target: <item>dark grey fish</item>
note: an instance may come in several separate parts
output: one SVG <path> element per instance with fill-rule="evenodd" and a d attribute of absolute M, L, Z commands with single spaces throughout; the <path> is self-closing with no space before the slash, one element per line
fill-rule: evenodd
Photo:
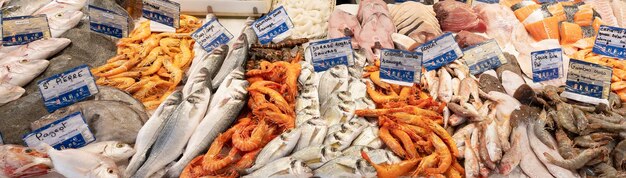
<path fill-rule="evenodd" d="M 512 6 L 511 7 L 512 11 L 515 11 L 524 7 L 531 5 L 536 4 L 535 2 L 531 1 L 523 1 L 521 2 L 520 2 Z"/>
<path fill-rule="evenodd" d="M 595 28 L 594 30 L 593 26 L 583 26 L 585 27 L 581 27 L 583 32 L 583 38 L 586 38 L 595 36 Z"/>
<path fill-rule="evenodd" d="M 579 11 L 578 6 L 570 6 L 564 5 L 566 6 L 563 6 L 566 17 L 566 21 L 572 23 L 574 23 L 574 18 L 575 14 Z"/>
<path fill-rule="evenodd" d="M 145 108 L 143 104 L 141 102 L 134 98 L 129 94 L 119 89 L 113 87 L 105 86 L 98 86 L 99 92 L 91 98 L 94 100 L 101 101 L 117 101 L 125 103 L 137 110 L 146 113 Z"/>
<path fill-rule="evenodd" d="M 232 49 L 225 60 L 216 76 L 212 80 L 213 90 L 216 90 L 224 80 L 228 74 L 234 70 L 238 67 L 243 67 L 249 57 L 248 52 L 249 46 L 246 33 L 242 33 L 233 45 Z"/>

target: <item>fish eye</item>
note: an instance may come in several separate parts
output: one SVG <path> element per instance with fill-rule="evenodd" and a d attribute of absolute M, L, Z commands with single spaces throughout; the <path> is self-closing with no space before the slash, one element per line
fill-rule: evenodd
<path fill-rule="evenodd" d="M 118 148 L 122 148 L 124 145 L 121 143 L 117 143 L 119 144 L 116 144 L 117 149 Z"/>
<path fill-rule="evenodd" d="M 26 153 L 30 153 L 34 150 L 30 149 L 25 149 L 24 152 Z"/>
<path fill-rule="evenodd" d="M 64 15 L 61 13 L 57 13 L 56 16 L 58 17 L 62 17 Z"/>
<path fill-rule="evenodd" d="M 107 171 L 109 174 L 113 174 L 114 172 L 112 169 L 108 169 Z"/>

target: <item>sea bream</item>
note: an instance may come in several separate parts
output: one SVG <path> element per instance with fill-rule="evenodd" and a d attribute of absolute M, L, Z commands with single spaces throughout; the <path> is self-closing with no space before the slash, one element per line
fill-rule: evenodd
<path fill-rule="evenodd" d="M 87 2 L 87 0 L 53 0 L 53 1 L 47 4 L 39 9 L 32 14 L 36 15 L 41 14 L 45 14 L 49 17 L 51 17 L 61 12 L 69 10 L 78 11 L 79 11 L 84 7 L 86 6 Z"/>
<path fill-rule="evenodd" d="M 176 91 L 166 98 L 164 102 L 158 107 L 150 118 L 139 131 L 137 135 L 137 139 L 135 143 L 135 147 L 136 152 L 132 157 L 125 171 L 125 175 L 133 175 L 139 168 L 144 162 L 149 150 L 157 139 L 157 134 L 161 131 L 166 120 L 172 112 L 183 100 L 181 91 Z"/>
<path fill-rule="evenodd" d="M 31 15 L 36 11 L 42 7 L 53 1 L 51 0 L 3 0 L 5 1 L 3 6 L 2 7 L 2 14 L 3 18 L 11 17 L 26 16 Z"/>
<path fill-rule="evenodd" d="M 246 89 L 249 85 L 249 83 L 243 79 L 239 79 L 241 82 L 237 85 L 228 86 L 229 92 L 225 98 L 221 100 L 217 100 L 218 104 L 208 112 L 202 121 L 197 127 L 202 129 L 196 129 L 190 138 L 182 157 L 168 169 L 167 176 L 175 177 L 179 177 L 184 168 L 189 164 L 189 162 L 208 148 L 209 146 L 218 135 L 228 129 L 231 124 L 235 121 L 239 113 L 246 103 L 245 101 L 248 93 Z"/>
<path fill-rule="evenodd" d="M 115 178 L 122 177 L 114 161 L 110 159 L 100 155 L 76 149 L 67 149 L 59 151 L 47 145 L 46 151 L 51 159 L 55 171 L 66 177 L 78 178 L 81 177 Z"/>
<path fill-rule="evenodd" d="M 4 56 L 0 57 L 0 58 L 4 58 L 8 56 L 22 57 L 28 59 L 47 59 L 61 51 L 71 43 L 70 39 L 64 38 L 49 38 L 47 39 L 41 39 L 21 46 L 17 49 L 12 51 Z"/>
<path fill-rule="evenodd" d="M 79 149 L 80 150 L 104 156 L 116 162 L 127 161 L 135 152 L 134 148 L 128 144 L 116 141 L 105 141 L 99 142 L 89 144 Z"/>
<path fill-rule="evenodd" d="M 298 128 L 293 129 L 283 133 L 268 143 L 261 151 L 257 157 L 253 167 L 245 170 L 250 173 L 258 171 L 258 169 L 266 165 L 273 165 L 271 164 L 267 164 L 277 159 L 289 155 L 295 147 L 302 132 L 302 129 Z"/>
<path fill-rule="evenodd" d="M 217 89 L 227 76 L 229 74 L 238 67 L 243 67 L 247 60 L 249 56 L 248 54 L 249 46 L 247 39 L 247 35 L 244 33 L 239 36 L 237 40 L 233 45 L 231 50 L 226 58 L 223 63 L 219 71 L 212 80 L 213 90 Z"/>
<path fill-rule="evenodd" d="M 245 176 L 243 178 L 266 177 L 309 177 L 313 176 L 312 171 L 305 163 L 300 160 L 290 157 L 286 157 L 276 160 L 252 173 Z"/>
<path fill-rule="evenodd" d="M 317 145 L 321 145 L 323 142 L 325 138 L 328 128 L 325 121 L 321 119 L 310 119 L 303 124 L 297 127 L 301 128 L 302 132 L 295 149 L 294 148 L 294 152 L 305 148 L 310 146 Z"/>
<path fill-rule="evenodd" d="M 327 162 L 340 156 L 342 156 L 342 152 L 340 150 L 329 145 L 325 146 L 310 146 L 293 153 L 290 156 L 296 159 L 301 160 L 308 165 L 309 168 L 314 169 L 318 168 Z"/>
<path fill-rule="evenodd" d="M 209 70 L 201 69 L 199 74 L 194 80 L 194 86 L 202 86 L 189 96 L 173 110 L 171 115 L 167 117 L 162 129 L 158 134 L 156 141 L 154 143 L 147 159 L 132 177 L 140 177 L 138 178 L 148 177 L 152 175 L 156 172 L 165 168 L 165 166 L 171 162 L 176 160 L 183 152 L 186 144 L 200 122 L 205 115 L 211 98 L 211 84 L 210 79 L 207 74 Z"/>
<path fill-rule="evenodd" d="M 373 167 L 365 160 L 359 156 L 343 156 L 334 159 L 328 162 L 321 167 L 315 170 L 314 173 L 316 176 L 323 177 L 376 177 L 377 173 L 374 167 Z"/>

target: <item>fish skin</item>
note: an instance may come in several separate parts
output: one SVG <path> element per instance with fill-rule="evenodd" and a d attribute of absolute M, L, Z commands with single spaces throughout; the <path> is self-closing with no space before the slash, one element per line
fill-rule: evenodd
<path fill-rule="evenodd" d="M 518 129 L 513 129 L 512 133 L 511 134 L 511 148 L 505 152 L 502 158 L 498 167 L 499 173 L 503 175 L 509 175 L 512 171 L 516 169 L 521 161 L 521 160 L 524 155 L 522 155 L 520 144 L 521 138 L 521 134 L 524 134 Z"/>
<path fill-rule="evenodd" d="M 348 68 L 344 65 L 338 65 L 329 69 L 322 74 L 321 74 L 319 83 L 318 87 L 318 94 L 320 106 L 323 106 L 330 98 L 334 92 L 348 91 L 349 81 L 348 82 L 349 77 Z"/>
<path fill-rule="evenodd" d="M 248 50 L 249 52 L 249 45 L 247 39 L 247 35 L 244 33 L 238 37 L 237 41 L 234 43 L 232 48 L 228 55 L 224 61 L 219 71 L 212 80 L 213 90 L 216 90 L 225 79 L 227 75 L 238 67 L 243 67 L 246 61 L 249 57 Z"/>
<path fill-rule="evenodd" d="M 238 86 L 242 85 L 242 81 L 247 83 L 247 81 L 245 81 L 245 76 L 243 67 L 238 67 L 229 74 L 221 84 L 215 92 L 215 93 L 212 98 L 209 106 L 209 110 L 214 108 L 216 106 L 227 97 L 230 92 L 230 86 Z"/>
<path fill-rule="evenodd" d="M 0 83 L 5 83 L 12 84 L 18 86 L 24 86 L 30 82 L 40 74 L 43 73 L 48 66 L 50 62 L 44 59 L 30 59 L 15 57 L 11 57 L 0 60 Z"/>
<path fill-rule="evenodd" d="M 223 63 L 229 48 L 228 49 L 228 45 L 222 45 L 214 49 L 211 53 L 204 56 L 196 56 L 197 59 L 194 58 L 194 62 L 191 67 L 189 71 L 189 75 L 185 83 L 193 83 L 191 81 L 201 68 L 205 68 L 209 71 L 207 75 L 212 79 L 213 79 L 217 73 L 220 67 Z M 192 90 L 192 85 L 185 85 L 182 90 L 185 97 L 194 92 Z M 199 51 L 204 51 L 203 49 Z"/>
<path fill-rule="evenodd" d="M 0 106 L 1 106 L 10 102 L 18 99 L 25 93 L 25 89 L 21 87 L 15 85 L 4 83 L 0 83 Z"/>
<path fill-rule="evenodd" d="M 295 147 L 302 132 L 302 129 L 298 128 L 293 129 L 283 133 L 269 142 L 262 150 L 258 155 L 254 164 L 251 168 L 247 169 L 246 172 L 251 173 L 257 170 L 266 165 L 272 165 L 267 163 L 269 163 L 275 160 L 288 155 Z"/>
<path fill-rule="evenodd" d="M 278 176 L 287 177 L 309 177 L 313 176 L 312 171 L 305 163 L 300 160 L 289 157 L 285 157 L 276 160 L 252 173 L 245 176 L 243 178 L 266 177 L 273 177 L 271 176 L 280 177 Z M 285 171 L 289 173 L 286 175 L 277 175 L 277 173 L 281 173 Z"/>
<path fill-rule="evenodd" d="M 375 169 L 365 160 L 359 156 L 343 156 L 334 159 L 328 162 L 321 167 L 315 170 L 314 173 L 316 176 L 323 177 L 376 177 L 377 173 Z"/>
<path fill-rule="evenodd" d="M 181 91 L 176 91 L 166 98 L 166 100 L 156 109 L 154 113 L 150 118 L 138 132 L 137 139 L 134 147 L 136 151 L 125 170 L 124 174 L 129 176 L 134 174 L 139 168 L 144 161 L 150 148 L 156 140 L 159 132 L 163 129 L 163 125 L 168 117 L 177 106 L 181 103 L 183 99 Z"/>
<path fill-rule="evenodd" d="M 549 162 L 546 158 L 544 154 L 547 153 L 551 155 L 558 160 L 563 160 L 560 154 L 556 150 L 548 148 L 548 146 L 541 142 L 537 137 L 534 131 L 534 124 L 527 124 L 528 135 L 529 143 L 538 159 L 542 162 L 550 173 L 554 176 L 558 178 L 573 177 L 580 177 L 577 173 L 559 166 L 553 164 Z M 551 142 L 555 142 L 555 140 L 551 139 Z"/>
<path fill-rule="evenodd" d="M 298 151 L 310 146 L 316 145 L 320 145 L 324 142 L 325 136 L 328 130 L 328 126 L 327 126 L 325 121 L 320 119 L 311 119 L 307 121 L 302 125 L 298 127 L 301 128 L 302 132 L 295 149 L 294 148 L 294 152 Z"/>
<path fill-rule="evenodd" d="M 331 145 L 336 147 L 340 150 L 343 150 L 349 147 L 354 140 L 359 136 L 368 125 L 367 123 L 360 122 L 359 123 L 360 119 L 354 119 L 349 121 L 342 124 L 341 125 L 339 130 L 333 131 L 330 128 L 324 141 L 324 145 Z"/>
<path fill-rule="evenodd" d="M 76 149 L 67 149 L 59 151 L 47 145 L 46 150 L 52 162 L 55 171 L 66 177 L 78 178 L 83 177 L 115 178 L 122 177 L 114 161 L 110 159 L 100 155 Z"/>
<path fill-rule="evenodd" d="M 81 20 L 84 14 L 79 10 L 65 10 L 67 11 L 62 11 L 54 14 L 53 16 L 48 15 L 48 19 L 49 27 L 51 35 L 53 38 L 57 38 L 70 29 L 74 28 Z"/>
<path fill-rule="evenodd" d="M 300 126 L 305 123 L 309 120 L 322 117 L 319 110 L 320 106 L 318 92 L 318 84 L 317 80 L 318 76 L 315 72 L 312 65 L 309 62 L 303 61 L 298 64 L 300 64 L 302 69 L 299 77 L 298 78 L 298 94 L 296 97 L 295 112 L 296 110 L 296 126 Z M 298 146 L 298 148 L 304 148 L 299 146 Z"/>
<path fill-rule="evenodd" d="M 438 99 L 447 103 L 451 101 L 453 94 L 452 81 L 452 77 L 444 68 L 440 68 L 438 72 L 439 79 L 438 95 Z"/>
<path fill-rule="evenodd" d="M 201 85 L 202 87 L 183 100 L 166 120 L 154 143 L 147 159 L 134 175 L 130 176 L 137 178 L 149 177 L 159 170 L 163 169 L 168 164 L 176 159 L 183 153 L 185 145 L 202 119 L 205 115 L 211 98 L 211 84 L 207 69 L 201 69 L 200 74 L 195 78 L 201 78 L 203 79 L 193 80 L 201 84 L 193 84 L 196 85 Z"/>
<path fill-rule="evenodd" d="M 530 132 L 526 129 L 528 124 L 521 122 L 515 127 L 516 131 L 520 133 L 520 144 L 521 154 L 524 155 L 524 159 L 521 160 L 519 165 L 523 172 L 530 177 L 553 177 L 551 174 L 537 157 L 534 153 L 529 141 L 529 134 L 532 130 Z"/>
<path fill-rule="evenodd" d="M 145 109 L 144 105 L 139 101 L 127 93 L 121 90 L 114 87 L 106 86 L 98 86 L 98 93 L 92 97 L 94 99 L 92 100 L 105 101 L 117 101 L 126 103 L 126 104 L 135 109 L 142 112 L 146 112 Z M 147 122 L 147 120 L 143 120 L 143 122 Z"/>
<path fill-rule="evenodd" d="M 371 126 L 369 126 L 364 129 L 359 136 L 355 139 L 354 140 L 351 145 L 359 145 L 368 146 L 374 148 L 381 148 L 383 147 L 383 143 L 381 139 L 379 138 L 378 133 L 379 127 L 375 125 Z"/>
<path fill-rule="evenodd" d="M 3 18 L 11 17 L 24 16 L 31 15 L 36 11 L 42 7 L 53 1 L 51 0 L 33 0 L 29 1 L 19 0 L 13 0 L 9 1 L 7 0 L 2 7 Z"/>
<path fill-rule="evenodd" d="M 245 22 L 246 26 L 243 30 L 243 33 L 246 34 L 247 43 L 249 48 L 252 44 L 254 44 L 258 43 L 258 37 L 254 31 L 252 27 L 252 22 L 253 24 L 256 19 L 253 17 L 251 16 L 247 18 Z"/>
<path fill-rule="evenodd" d="M 135 152 L 134 148 L 128 144 L 122 142 L 114 141 L 104 141 L 102 142 L 98 142 L 89 144 L 79 149 L 80 150 L 104 156 L 112 160 L 117 163 L 123 161 L 128 160 Z"/>
<path fill-rule="evenodd" d="M 22 45 L 17 49 L 8 53 L 5 57 L 8 56 L 22 57 L 28 59 L 47 59 L 55 54 L 59 52 L 69 45 L 72 42 L 66 38 L 49 38 L 47 39 L 43 39 L 32 42 L 26 45 Z M 4 58 L 4 57 L 0 57 L 0 58 Z"/>
<path fill-rule="evenodd" d="M 179 177 L 183 170 L 189 163 L 193 159 L 204 151 L 205 151 L 218 135 L 226 130 L 236 119 L 239 113 L 246 103 L 247 92 L 246 88 L 250 85 L 246 80 L 241 80 L 240 84 L 229 86 L 229 91 L 228 96 L 221 101 L 215 101 L 220 103 L 216 107 L 211 109 L 205 116 L 198 126 L 198 127 L 203 129 L 196 129 L 190 138 L 182 157 L 182 158 L 170 167 L 165 176 L 172 177 Z"/>
<path fill-rule="evenodd" d="M 362 146 L 356 145 L 358 146 L 352 146 L 343 151 L 343 156 L 354 156 L 361 157 L 362 152 L 365 152 L 370 158 L 373 163 L 378 164 L 391 164 L 398 163 L 402 161 L 401 158 L 397 157 L 394 153 L 388 150 L 384 149 L 378 149 L 367 146 Z"/>
<path fill-rule="evenodd" d="M 326 102 L 321 105 L 320 110 L 321 118 L 326 121 L 327 125 L 331 125 L 340 124 L 348 121 L 353 118 L 355 113 L 356 103 L 351 96 L 351 93 L 348 91 L 342 91 L 333 93 L 332 94 L 331 98 L 327 99 Z"/>
<path fill-rule="evenodd" d="M 148 116 L 144 112 L 138 111 L 132 108 L 125 103 L 114 101 L 99 101 L 89 100 L 76 103 L 70 106 L 59 109 L 52 113 L 42 117 L 38 120 L 31 123 L 31 129 L 35 130 L 64 117 L 75 112 L 82 112 L 84 119 L 89 126 L 97 141 L 120 141 L 126 143 L 133 144 L 139 131 L 143 124 L 143 120 L 147 120 Z M 111 127 L 111 125 L 119 126 L 117 127 Z"/>
<path fill-rule="evenodd" d="M 77 11 L 81 10 L 87 4 L 87 0 L 53 0 L 53 1 L 47 4 L 39 9 L 32 14 L 36 15 L 41 14 L 46 14 L 49 18 L 54 15 L 55 15 L 60 12 L 68 10 L 72 10 Z"/>
<path fill-rule="evenodd" d="M 293 153 L 291 156 L 295 159 L 301 160 L 307 164 L 309 168 L 314 169 L 318 168 L 327 162 L 342 155 L 341 151 L 328 145 L 326 146 L 317 145 L 315 146 L 310 146 L 302 149 Z"/>

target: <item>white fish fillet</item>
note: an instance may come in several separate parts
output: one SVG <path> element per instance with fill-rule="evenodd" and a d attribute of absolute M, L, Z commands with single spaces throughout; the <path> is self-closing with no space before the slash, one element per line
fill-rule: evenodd
<path fill-rule="evenodd" d="M 0 106 L 1 106 L 7 103 L 18 99 L 25 93 L 25 89 L 24 89 L 21 87 L 6 83 L 2 83 L 4 84 L 0 84 Z"/>
<path fill-rule="evenodd" d="M 613 8 L 613 12 L 616 19 L 618 25 L 623 28 L 626 28 L 626 1 L 622 0 L 613 0 L 611 4 L 611 5 Z"/>
<path fill-rule="evenodd" d="M 611 6 L 611 1 L 615 1 L 613 0 L 586 0 L 584 1 L 586 4 L 590 4 L 592 5 L 594 10 L 600 14 L 602 21 L 604 25 L 614 26 L 618 25 L 616 16 L 614 14 L 613 10 Z"/>

